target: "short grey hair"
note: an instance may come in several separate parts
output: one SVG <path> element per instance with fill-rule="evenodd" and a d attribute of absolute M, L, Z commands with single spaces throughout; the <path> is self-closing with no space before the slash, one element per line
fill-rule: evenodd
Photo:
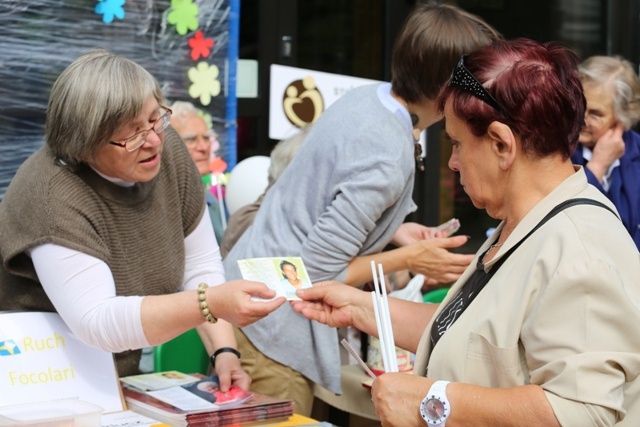
<path fill-rule="evenodd" d="M 295 155 L 309 132 L 312 125 L 308 124 L 297 133 L 289 138 L 278 142 L 270 153 L 270 165 L 268 169 L 268 182 L 269 186 L 273 185 L 283 172 Z"/>
<path fill-rule="evenodd" d="M 76 169 L 79 165 L 92 159 L 103 144 L 107 143 L 116 131 L 139 115 L 149 95 L 153 95 L 160 105 L 163 100 L 161 89 L 154 77 L 140 65 L 130 60 L 102 49 L 97 49 L 85 53 L 72 62 L 60 75 L 55 82 L 50 93 L 45 126 L 46 142 L 55 157 L 72 169 Z"/>
<path fill-rule="evenodd" d="M 632 64 L 628 61 L 618 56 L 592 56 L 579 65 L 579 71 L 582 82 L 595 84 L 611 91 L 614 114 L 617 120 L 621 122 L 625 130 L 632 128 L 640 119 L 640 80 Z"/>
<path fill-rule="evenodd" d="M 172 118 L 181 119 L 187 118 L 196 115 L 200 115 L 199 111 L 192 103 L 183 101 L 175 101 L 170 107 L 172 111 Z"/>

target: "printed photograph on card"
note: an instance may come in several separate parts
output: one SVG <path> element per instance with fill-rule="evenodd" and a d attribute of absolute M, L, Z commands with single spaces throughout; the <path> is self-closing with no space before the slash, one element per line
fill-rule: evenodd
<path fill-rule="evenodd" d="M 246 391 L 232 384 L 227 392 L 222 392 L 219 387 L 219 379 L 214 375 L 205 378 L 196 383 L 182 386 L 186 390 L 209 402 L 213 403 L 217 406 L 223 406 L 242 403 L 247 401 L 253 397 L 253 393 Z"/>
<path fill-rule="evenodd" d="M 266 258 L 256 258 L 239 260 L 238 263 L 243 279 L 248 280 L 263 282 L 270 288 L 276 291 L 277 296 L 283 296 L 290 300 L 298 300 L 296 293 L 297 289 L 307 288 L 312 286 L 310 279 L 303 262 L 300 257 L 270 257 Z"/>

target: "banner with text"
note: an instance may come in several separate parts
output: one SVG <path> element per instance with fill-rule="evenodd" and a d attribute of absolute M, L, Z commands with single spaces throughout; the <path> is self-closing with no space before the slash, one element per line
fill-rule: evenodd
<path fill-rule="evenodd" d="M 0 312 L 0 406 L 49 401 L 59 399 L 75 398 L 101 406 L 106 413 L 124 410 L 116 368 L 112 354 L 86 345 L 75 337 L 57 313 L 31 312 Z"/>

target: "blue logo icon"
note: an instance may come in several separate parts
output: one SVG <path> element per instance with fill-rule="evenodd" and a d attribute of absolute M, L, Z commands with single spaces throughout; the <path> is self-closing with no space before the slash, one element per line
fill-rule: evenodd
<path fill-rule="evenodd" d="M 6 340 L 4 341 L 0 341 L 0 356 L 9 356 L 21 354 L 21 352 L 19 348 L 16 343 L 12 340 Z"/>

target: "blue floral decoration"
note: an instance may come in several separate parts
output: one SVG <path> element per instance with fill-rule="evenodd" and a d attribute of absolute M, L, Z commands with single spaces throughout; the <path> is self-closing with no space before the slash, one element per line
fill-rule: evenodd
<path fill-rule="evenodd" d="M 123 19 L 125 15 L 125 12 L 123 6 L 126 0 L 100 0 L 96 5 L 94 11 L 97 14 L 102 15 L 102 21 L 107 24 L 113 22 L 114 18 Z"/>

